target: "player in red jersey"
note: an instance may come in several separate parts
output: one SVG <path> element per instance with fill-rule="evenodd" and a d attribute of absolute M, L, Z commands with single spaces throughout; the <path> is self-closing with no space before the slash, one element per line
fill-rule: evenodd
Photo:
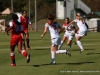
<path fill-rule="evenodd" d="M 16 66 L 15 56 L 14 49 L 15 51 L 15 47 L 17 44 L 18 48 L 19 53 L 20 53 L 26 57 L 27 61 L 28 64 L 30 61 L 30 54 L 29 54 L 24 50 L 22 50 L 22 38 L 21 33 L 23 33 L 23 29 L 21 23 L 16 20 L 18 20 L 18 16 L 16 14 L 12 14 L 12 18 L 11 22 L 9 22 L 10 27 L 6 30 L 7 36 L 10 30 L 11 32 L 12 36 L 11 34 L 10 46 L 11 52 L 10 51 L 10 56 L 12 61 L 11 66 Z"/>
<path fill-rule="evenodd" d="M 24 30 L 24 34 L 22 36 L 24 41 L 23 42 L 24 49 L 26 49 L 25 42 L 25 38 L 27 38 L 26 39 L 28 50 L 30 50 L 29 39 L 28 26 L 29 24 L 32 31 L 33 30 L 32 25 L 28 17 L 27 18 L 27 13 L 24 9 L 22 12 L 22 16 L 20 16 L 19 21 L 19 23 L 20 21 Z M 25 37 L 24 37 L 24 36 L 25 36 Z"/>

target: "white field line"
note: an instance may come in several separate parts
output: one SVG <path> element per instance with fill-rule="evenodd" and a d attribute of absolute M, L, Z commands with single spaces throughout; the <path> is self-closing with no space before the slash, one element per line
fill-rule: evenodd
<path fill-rule="evenodd" d="M 50 48 L 50 46 L 48 47 L 31 47 L 31 49 L 38 49 L 45 48 L 43 49 Z M 10 48 L 2 48 L 4 49 L 0 49 L 1 50 L 10 50 Z M 96 44 L 82 44 L 85 45 L 98 45 Z M 74 45 L 72 46 L 78 46 L 76 45 L 78 44 Z M 62 46 L 65 47 L 67 46 Z M 17 48 L 16 47 L 16 49 L 17 49 Z"/>

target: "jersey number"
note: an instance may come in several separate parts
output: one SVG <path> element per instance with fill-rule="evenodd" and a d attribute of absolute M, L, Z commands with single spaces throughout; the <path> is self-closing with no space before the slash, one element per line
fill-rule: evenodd
<path fill-rule="evenodd" d="M 56 25 L 53 25 L 53 29 L 56 30 L 57 29 Z"/>
<path fill-rule="evenodd" d="M 21 30 L 19 29 L 21 28 L 17 25 L 15 29 L 17 31 Z"/>

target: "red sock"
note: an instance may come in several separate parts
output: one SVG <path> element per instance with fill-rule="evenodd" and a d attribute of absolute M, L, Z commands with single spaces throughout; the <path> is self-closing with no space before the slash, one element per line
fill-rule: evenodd
<path fill-rule="evenodd" d="M 21 51 L 22 55 L 24 55 L 26 58 L 28 53 L 24 50 Z"/>
<path fill-rule="evenodd" d="M 14 53 L 10 53 L 10 57 L 12 61 L 12 63 L 15 63 L 15 54 Z"/>

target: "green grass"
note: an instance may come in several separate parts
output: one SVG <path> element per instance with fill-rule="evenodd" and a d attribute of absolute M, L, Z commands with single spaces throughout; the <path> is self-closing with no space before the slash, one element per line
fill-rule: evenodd
<path fill-rule="evenodd" d="M 27 52 L 31 54 L 31 62 L 27 64 L 26 61 L 25 57 L 18 53 L 17 48 L 16 48 L 15 52 L 16 56 L 16 60 L 17 66 L 15 67 L 11 67 L 10 64 L 11 60 L 10 59 L 10 50 L 9 45 L 10 35 L 8 36 L 4 33 L 0 33 L 0 75 L 100 75 L 100 33 L 93 32 L 89 32 L 88 35 L 81 39 L 83 45 L 85 49 L 85 50 L 81 55 L 79 52 L 79 47 L 77 45 L 73 45 L 71 49 L 70 50 L 72 54 L 72 57 L 68 57 L 68 55 L 64 54 L 60 54 L 56 55 L 56 61 L 57 65 L 49 65 L 50 61 L 51 63 L 50 50 L 51 42 L 50 38 L 49 33 L 46 34 L 44 38 L 40 38 L 40 34 L 41 36 L 42 32 L 30 32 L 30 44 L 32 49 L 29 51 L 28 49 Z M 65 42 L 61 49 L 66 49 L 66 43 Z M 61 33 L 61 37 L 63 37 L 63 33 Z M 73 43 L 75 40 L 74 38 Z"/>

